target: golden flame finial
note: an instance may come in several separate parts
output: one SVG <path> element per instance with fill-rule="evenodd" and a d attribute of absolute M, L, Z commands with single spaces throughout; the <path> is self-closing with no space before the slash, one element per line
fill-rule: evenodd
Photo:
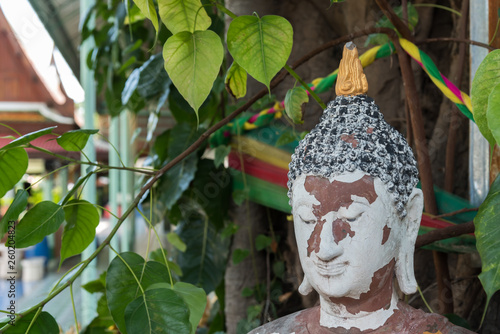
<path fill-rule="evenodd" d="M 368 90 L 368 85 L 365 74 L 363 72 L 363 68 L 359 59 L 357 49 L 354 43 L 348 42 L 344 47 L 343 56 L 340 62 L 339 70 L 337 80 L 335 91 L 337 96 L 343 95 L 344 96 L 365 94 Z"/>

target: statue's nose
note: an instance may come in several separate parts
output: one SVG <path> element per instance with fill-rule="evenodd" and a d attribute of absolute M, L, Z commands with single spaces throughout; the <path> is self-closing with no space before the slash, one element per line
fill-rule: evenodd
<path fill-rule="evenodd" d="M 321 237 L 319 250 L 317 253 L 317 257 L 322 260 L 326 262 L 326 261 L 330 261 L 344 253 L 343 252 L 343 247 L 338 244 L 335 240 L 334 233 L 333 235 L 335 221 L 329 221 L 324 224 L 320 237 Z"/>

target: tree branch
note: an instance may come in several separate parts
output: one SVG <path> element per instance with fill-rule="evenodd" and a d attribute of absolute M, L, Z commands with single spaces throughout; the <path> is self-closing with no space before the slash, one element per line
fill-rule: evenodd
<path fill-rule="evenodd" d="M 473 221 L 469 222 L 455 225 L 443 228 L 437 229 L 419 236 L 418 236 L 416 241 L 415 248 L 419 248 L 440 240 L 446 239 L 459 236 L 464 234 L 473 233 L 475 229 Z"/>
<path fill-rule="evenodd" d="M 498 49 L 494 47 L 487 44 L 468 39 L 463 38 L 445 37 L 441 37 L 439 38 L 429 38 L 424 40 L 416 41 L 415 43 L 416 45 L 421 44 L 431 43 L 438 42 L 453 42 L 464 43 L 481 47 L 486 48 L 490 50 L 494 50 Z"/>

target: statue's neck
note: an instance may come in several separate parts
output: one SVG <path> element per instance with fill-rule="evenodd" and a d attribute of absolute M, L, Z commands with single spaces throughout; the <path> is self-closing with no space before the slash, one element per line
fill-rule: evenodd
<path fill-rule="evenodd" d="M 391 284 L 389 300 L 384 306 L 378 308 L 379 303 L 377 299 L 379 297 L 374 295 L 369 298 L 358 299 L 358 303 L 351 301 L 347 303 L 345 301 L 338 303 L 324 298 L 320 295 L 320 325 L 327 328 L 337 327 L 341 327 L 346 329 L 357 328 L 362 331 L 370 329 L 376 329 L 380 327 L 393 315 L 395 310 L 397 309 L 398 297 Z M 372 311 L 363 311 L 368 309 Z M 353 314 L 353 310 L 357 310 Z"/>
<path fill-rule="evenodd" d="M 320 325 L 326 327 L 337 327 L 350 328 L 355 327 L 361 330 L 370 329 L 375 329 L 383 325 L 388 318 L 392 315 L 397 307 L 398 298 L 393 287 L 393 280 L 395 260 L 393 259 L 385 266 L 375 272 L 372 278 L 372 282 L 368 291 L 360 294 L 358 298 L 346 297 L 336 298 L 332 297 L 328 298 L 321 296 L 321 310 Z"/>

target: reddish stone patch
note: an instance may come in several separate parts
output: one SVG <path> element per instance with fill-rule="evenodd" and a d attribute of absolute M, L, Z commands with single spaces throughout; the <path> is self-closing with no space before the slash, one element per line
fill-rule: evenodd
<path fill-rule="evenodd" d="M 355 135 L 353 134 L 349 135 L 343 134 L 341 136 L 341 140 L 345 141 L 346 142 L 351 144 L 353 148 L 356 148 L 358 144 L 358 142 L 355 138 Z"/>
<path fill-rule="evenodd" d="M 369 134 L 373 133 L 374 129 L 375 128 L 369 127 L 368 127 L 366 132 Z"/>
<path fill-rule="evenodd" d="M 336 304 L 341 304 L 345 305 L 348 312 L 355 315 L 361 311 L 372 312 L 382 309 L 388 309 L 390 306 L 392 294 L 392 280 L 394 272 L 395 259 L 392 259 L 389 263 L 374 273 L 369 289 L 366 293 L 362 293 L 358 299 L 347 297 L 336 298 L 330 297 L 331 301 Z"/>
<path fill-rule="evenodd" d="M 334 238 L 335 243 L 337 243 L 344 239 L 349 235 L 351 238 L 355 236 L 355 232 L 351 230 L 351 227 L 349 223 L 344 221 L 340 219 L 338 219 L 333 222 L 332 226 L 332 230 Z"/>
<path fill-rule="evenodd" d="M 382 243 L 380 244 L 384 245 L 387 241 L 390 235 L 391 228 L 389 228 L 386 224 L 383 229 L 383 234 Z"/>
<path fill-rule="evenodd" d="M 335 181 L 331 183 L 328 179 L 316 176 L 307 176 L 304 185 L 305 189 L 321 203 L 313 206 L 313 213 L 317 219 L 317 223 L 308 241 L 307 256 L 314 252 L 320 252 L 321 234 L 325 221 L 320 218 L 333 211 L 336 212 L 342 207 L 348 208 L 353 202 L 352 195 L 354 195 L 366 198 L 370 204 L 374 202 L 378 196 L 375 191 L 373 177 L 366 175 L 354 182 L 350 183 Z M 337 219 L 332 225 L 332 232 L 337 243 L 348 235 L 354 236 L 354 233 L 347 222 L 339 223 Z"/>

